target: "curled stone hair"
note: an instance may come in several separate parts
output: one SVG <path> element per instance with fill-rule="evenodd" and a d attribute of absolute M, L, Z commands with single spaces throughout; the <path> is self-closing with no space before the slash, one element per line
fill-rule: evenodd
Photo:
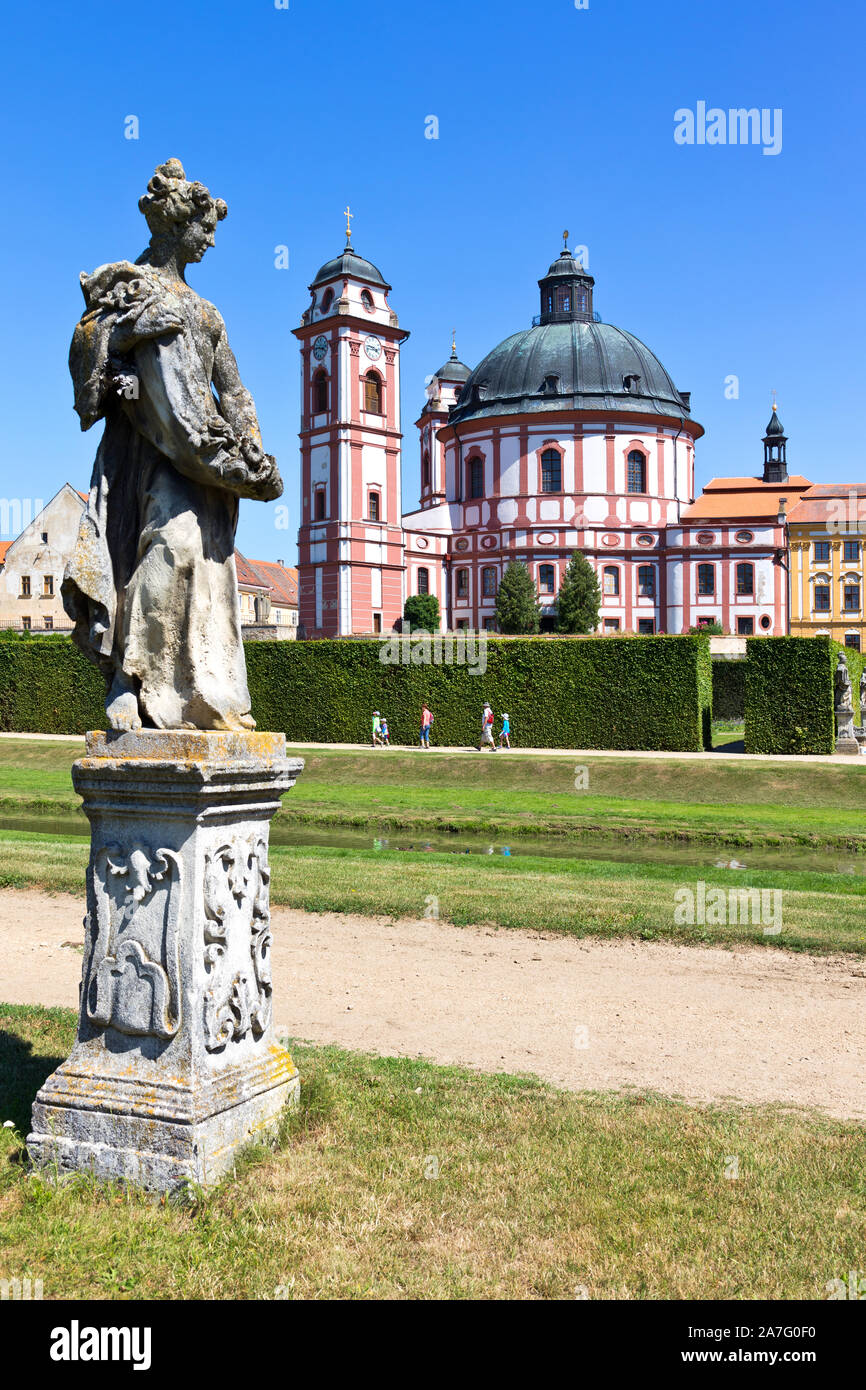
<path fill-rule="evenodd" d="M 190 182 L 186 180 L 184 169 L 179 159 L 171 158 L 156 169 L 148 184 L 148 192 L 139 199 L 139 208 L 145 217 L 151 232 L 155 237 L 171 231 L 177 226 L 191 221 L 196 215 L 214 209 L 218 220 L 223 220 L 227 214 L 227 204 L 221 199 L 214 199 L 207 188 L 199 182 Z"/>

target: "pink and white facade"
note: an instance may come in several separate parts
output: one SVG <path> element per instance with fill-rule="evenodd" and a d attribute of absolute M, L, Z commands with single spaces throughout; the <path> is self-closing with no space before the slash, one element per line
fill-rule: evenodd
<path fill-rule="evenodd" d="M 433 377 L 417 424 L 420 449 L 420 508 L 402 514 L 399 351 L 406 336 L 388 302 L 389 287 L 378 270 L 350 249 L 321 270 L 311 286 L 312 302 L 298 330 L 302 355 L 302 523 L 299 536 L 300 622 L 310 638 L 388 631 L 401 616 L 406 595 L 426 591 L 439 597 L 443 628 L 494 629 L 497 586 L 507 563 L 526 562 L 538 588 L 546 626 L 553 626 L 560 581 L 572 552 L 581 550 L 598 571 L 602 600 L 599 631 L 684 632 L 704 614 L 736 630 L 736 618 L 747 616 L 744 595 L 721 596 L 737 583 L 741 553 L 755 551 L 754 632 L 785 632 L 787 620 L 783 522 L 777 520 L 780 495 L 794 502 L 806 480 L 788 479 L 786 472 L 761 479 L 714 480 L 712 507 L 735 492 L 731 522 L 710 528 L 695 497 L 695 443 L 704 430 L 690 415 L 688 394 L 679 392 L 658 359 L 636 337 L 600 321 L 592 308 L 593 279 L 565 250 L 540 282 L 541 311 L 531 327 L 500 343 L 473 372 L 453 356 Z M 711 529 L 718 600 L 712 613 L 698 592 L 698 564 L 706 565 Z"/>

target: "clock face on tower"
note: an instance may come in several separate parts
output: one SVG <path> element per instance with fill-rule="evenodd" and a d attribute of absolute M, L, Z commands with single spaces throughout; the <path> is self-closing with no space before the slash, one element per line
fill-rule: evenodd
<path fill-rule="evenodd" d="M 375 361 L 381 356 L 382 350 L 382 346 L 380 340 L 373 335 L 368 335 L 364 341 L 364 349 L 365 353 L 370 360 Z"/>
<path fill-rule="evenodd" d="M 314 341 L 312 350 L 315 358 L 320 361 L 326 356 L 328 349 L 327 339 L 320 335 Z"/>

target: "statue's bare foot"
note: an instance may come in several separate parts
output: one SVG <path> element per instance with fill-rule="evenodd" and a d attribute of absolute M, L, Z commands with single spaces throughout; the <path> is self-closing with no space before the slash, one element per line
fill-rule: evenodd
<path fill-rule="evenodd" d="M 219 730 L 228 731 L 254 731 L 256 727 L 256 720 L 248 713 L 242 715 L 228 714 L 215 721 L 212 727 Z"/>
<path fill-rule="evenodd" d="M 137 698 L 132 691 L 122 691 L 118 693 L 111 693 L 106 704 L 106 712 L 109 726 L 112 730 L 123 731 L 136 731 L 142 728 L 142 722 L 139 714 Z"/>

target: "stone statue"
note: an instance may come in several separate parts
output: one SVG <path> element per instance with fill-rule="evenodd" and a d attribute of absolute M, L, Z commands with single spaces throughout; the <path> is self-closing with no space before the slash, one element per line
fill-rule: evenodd
<path fill-rule="evenodd" d="M 860 693 L 861 717 L 866 723 L 866 666 L 864 666 L 861 676 L 859 689 Z"/>
<path fill-rule="evenodd" d="M 835 701 L 835 711 L 853 712 L 852 685 L 846 659 L 843 653 L 839 651 L 834 679 Z"/>
<path fill-rule="evenodd" d="M 220 313 L 185 284 L 185 266 L 202 259 L 228 209 L 200 183 L 187 181 L 180 160 L 172 159 L 157 168 L 139 205 L 151 232 L 150 244 L 135 264 L 120 260 L 81 277 L 86 310 L 74 333 L 69 363 L 82 430 L 105 421 L 77 543 L 62 584 L 63 603 L 75 624 L 74 640 L 107 677 L 107 723 L 112 730 L 161 729 L 252 730 L 233 548 L 240 497 L 268 500 L 281 496 L 282 482 L 274 459 L 263 452 L 253 399 L 242 385 Z"/>

